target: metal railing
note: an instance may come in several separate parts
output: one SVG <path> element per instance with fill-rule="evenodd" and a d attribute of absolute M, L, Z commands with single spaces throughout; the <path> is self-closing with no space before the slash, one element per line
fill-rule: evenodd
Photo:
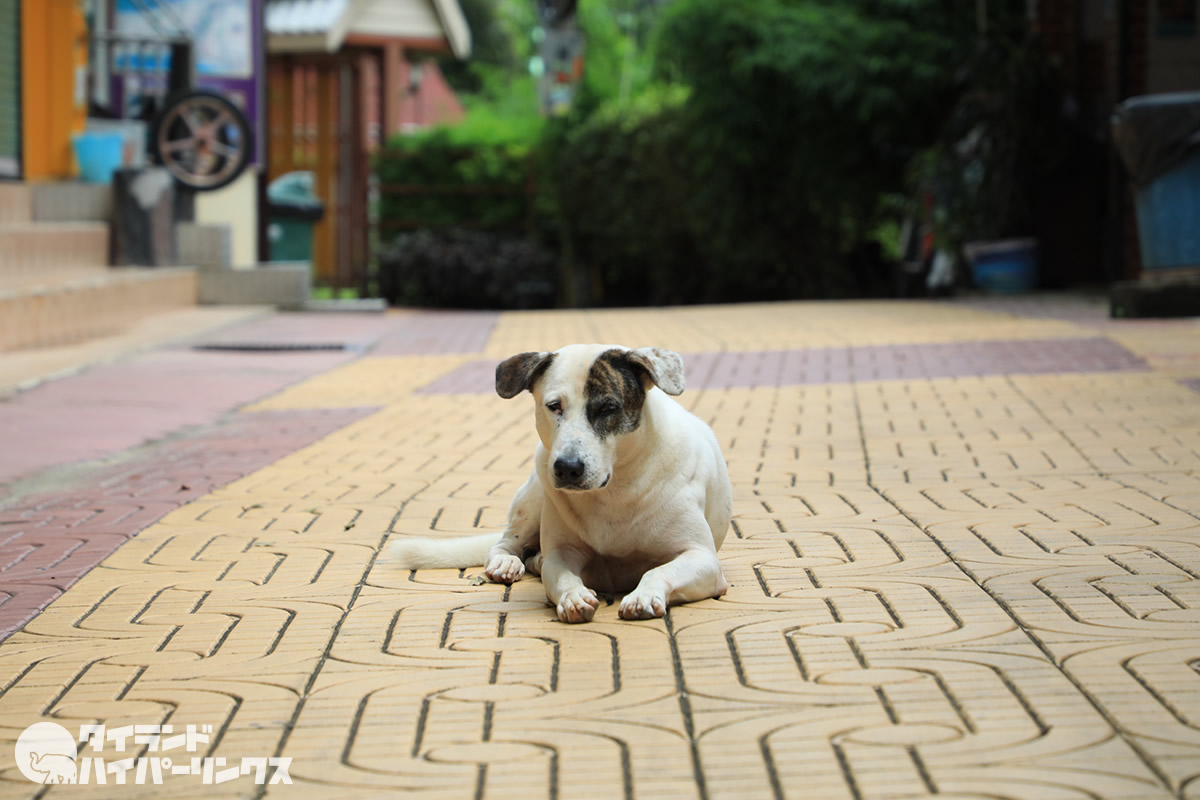
<path fill-rule="evenodd" d="M 195 77 L 194 53 L 191 39 L 184 37 L 163 38 L 96 31 L 91 38 L 91 68 L 92 83 L 91 96 L 93 103 L 108 116 L 116 118 L 147 118 L 149 111 L 148 104 L 161 108 L 167 96 L 191 88 Z"/>
<path fill-rule="evenodd" d="M 93 31 L 90 42 L 91 52 L 90 97 L 94 106 L 109 117 L 146 119 L 155 110 L 162 107 L 167 96 L 191 88 L 195 77 L 193 44 L 187 27 L 174 8 L 164 0 L 132 0 L 133 4 L 152 31 L 148 34 L 131 34 L 101 30 Z"/>

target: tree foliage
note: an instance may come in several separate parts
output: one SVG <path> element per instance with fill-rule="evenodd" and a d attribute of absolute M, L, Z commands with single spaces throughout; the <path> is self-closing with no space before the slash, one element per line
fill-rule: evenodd
<path fill-rule="evenodd" d="M 562 279 L 574 288 L 566 296 L 611 304 L 683 302 L 872 294 L 886 287 L 883 277 L 847 269 L 896 205 L 887 199 L 908 191 L 914 163 L 929 163 L 931 146 L 944 153 L 981 118 L 989 126 L 1022 112 L 1022 104 L 995 100 L 1022 96 L 1008 71 L 1024 28 L 1021 0 L 989 0 L 991 38 L 1008 41 L 1008 48 L 983 48 L 977 34 L 976 3 L 944 0 L 579 0 L 578 20 L 587 40 L 586 69 L 570 116 L 522 128 L 533 88 L 524 73 L 478 67 L 479 90 L 466 121 L 450 139 L 411 140 L 432 155 L 426 167 L 436 172 L 442 144 L 493 147 L 496 129 L 512 132 L 536 163 L 539 189 L 537 231 L 562 254 Z M 1007 129 L 993 127 L 989 141 L 1014 164 Z M 514 37 L 514 52 L 531 53 L 529 38 Z M 509 23 L 519 17 L 505 0 Z M 451 176 L 463 170 L 443 159 Z"/>
<path fill-rule="evenodd" d="M 460 60 L 453 56 L 446 56 L 440 59 L 440 67 L 449 85 L 457 91 L 472 94 L 484 93 L 489 77 L 498 74 L 513 75 L 523 73 L 529 55 L 528 32 L 534 18 L 531 0 L 458 0 L 473 41 L 470 59 Z"/>
<path fill-rule="evenodd" d="M 727 164 L 741 173 L 799 184 L 827 210 L 860 218 L 870 215 L 880 194 L 901 186 L 906 160 L 936 137 L 941 111 L 955 91 L 956 75 L 968 52 L 972 4 L 927 0 L 681 0 L 670 7 L 657 39 L 661 74 L 679 80 L 692 89 L 687 112 L 715 170 Z"/>

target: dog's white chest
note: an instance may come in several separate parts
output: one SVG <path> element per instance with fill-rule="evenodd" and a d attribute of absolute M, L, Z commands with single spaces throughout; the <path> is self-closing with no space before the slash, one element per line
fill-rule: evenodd
<path fill-rule="evenodd" d="M 604 492 L 576 498 L 569 496 L 563 499 L 570 510 L 570 526 L 576 537 L 596 554 L 611 558 L 652 558 L 658 555 L 666 541 L 661 508 L 646 502 L 646 495 L 635 495 L 630 492 Z"/>

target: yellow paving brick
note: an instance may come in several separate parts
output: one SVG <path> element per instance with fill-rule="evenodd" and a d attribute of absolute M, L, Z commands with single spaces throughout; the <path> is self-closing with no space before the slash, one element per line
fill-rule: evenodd
<path fill-rule="evenodd" d="M 502 314 L 482 355 L 365 357 L 265 399 L 244 410 L 372 407 L 363 419 L 170 513 L 122 547 L 0 647 L 0 796 L 41 797 L 15 768 L 13 742 L 30 723 L 211 725 L 213 740 L 193 755 L 237 763 L 244 757 L 289 757 L 292 785 L 255 786 L 251 776 L 208 787 L 192 776 L 169 776 L 171 797 L 954 798 L 1184 798 L 1200 783 L 1200 396 L 1175 378 L 1200 372 L 1200 327 L 1094 327 L 945 303 L 868 302 Z M 557 623 L 535 577 L 507 587 L 473 582 L 480 569 L 400 572 L 378 557 L 391 537 L 461 535 L 502 528 L 512 494 L 529 473 L 534 442 L 527 396 L 506 402 L 489 393 L 429 394 L 423 388 L 469 363 L 582 340 L 653 344 L 692 353 L 750 354 L 765 351 L 1097 339 L 1147 359 L 1144 370 L 842 378 L 830 383 L 693 386 L 680 399 L 715 428 L 734 479 L 735 519 L 721 553 L 729 594 L 672 610 L 668 620 L 626 623 L 606 601 L 588 626 Z M 167 796 L 153 785 L 50 790 L 87 798 Z"/>

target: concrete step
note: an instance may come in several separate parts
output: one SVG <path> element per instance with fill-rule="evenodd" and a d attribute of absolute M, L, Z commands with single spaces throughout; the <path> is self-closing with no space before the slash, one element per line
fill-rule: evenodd
<path fill-rule="evenodd" d="M 32 220 L 33 196 L 31 188 L 25 184 L 13 182 L 0 181 L 0 224 L 14 224 L 27 223 Z"/>
<path fill-rule="evenodd" d="M 55 273 L 76 272 L 82 269 L 106 270 L 109 259 L 109 225 L 102 223 L 69 223 L 20 223 L 0 224 L 0 280 L 25 275 L 50 275 Z"/>
<path fill-rule="evenodd" d="M 77 181 L 33 183 L 29 188 L 32 200 L 32 220 L 38 222 L 109 222 L 112 218 L 112 187 L 107 184 L 100 184 Z"/>
<path fill-rule="evenodd" d="M 69 344 L 113 333 L 148 315 L 174 308 L 195 306 L 197 293 L 196 272 L 189 268 L 120 269 L 60 271 L 41 280 L 32 279 L 27 275 L 10 277 L 0 280 L 0 351 Z"/>

